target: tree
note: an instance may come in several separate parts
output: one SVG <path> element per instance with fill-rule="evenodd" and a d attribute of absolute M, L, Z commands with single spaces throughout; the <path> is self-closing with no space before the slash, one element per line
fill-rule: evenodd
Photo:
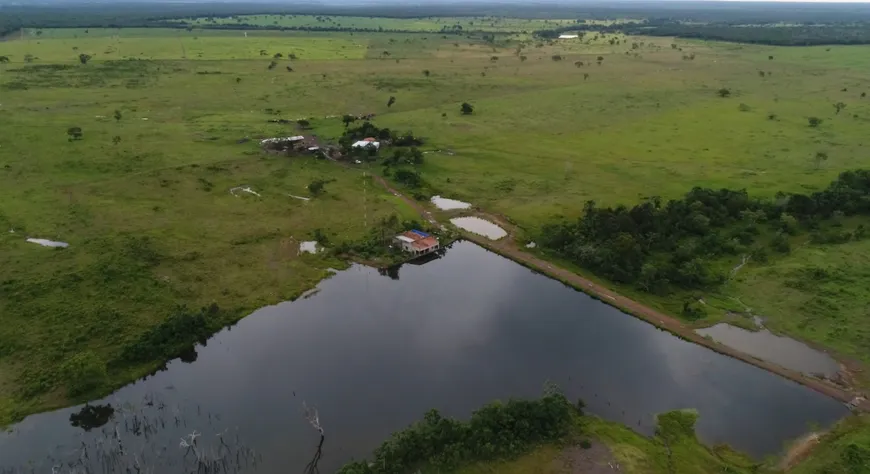
<path fill-rule="evenodd" d="M 298 121 L 297 119 L 297 124 L 300 128 L 304 130 L 309 128 L 310 126 L 310 121 L 306 119 L 299 119 Z"/>
<path fill-rule="evenodd" d="M 396 97 L 394 96 L 390 96 L 388 101 L 387 103 L 387 107 L 390 108 L 396 101 Z"/>
<path fill-rule="evenodd" d="M 560 61 L 564 58 L 560 55 L 557 54 L 550 57 L 554 61 Z"/>
<path fill-rule="evenodd" d="M 114 145 L 118 145 L 121 141 L 121 137 L 116 135 L 117 136 L 113 136 L 112 141 L 112 142 Z"/>
<path fill-rule="evenodd" d="M 494 61 L 498 61 L 499 59 L 499 57 L 497 56 L 491 56 L 490 60 L 494 62 Z"/>
<path fill-rule="evenodd" d="M 357 118 L 355 116 L 347 114 L 346 114 L 342 117 L 342 121 L 346 129 L 351 123 L 356 122 Z"/>
<path fill-rule="evenodd" d="M 466 115 L 470 115 L 474 112 L 474 107 L 470 104 L 466 102 L 465 102 L 461 104 L 461 114 Z"/>
<path fill-rule="evenodd" d="M 780 218 L 780 222 L 781 230 L 786 233 L 790 235 L 795 235 L 798 230 L 798 223 L 797 219 L 793 216 L 787 213 L 783 213 Z"/>
<path fill-rule="evenodd" d="M 808 125 L 812 128 L 817 128 L 823 121 L 822 119 L 812 116 L 814 117 L 808 117 Z"/>
<path fill-rule="evenodd" d="M 604 59 L 604 57 L 602 56 L 598 56 L 597 59 L 598 62 L 602 62 Z"/>
<path fill-rule="evenodd" d="M 820 169 L 822 162 L 827 161 L 828 157 L 828 153 L 821 151 L 820 151 L 815 154 L 814 159 L 816 165 L 816 169 Z"/>
<path fill-rule="evenodd" d="M 429 77 L 431 73 L 431 71 L 427 69 L 426 69 L 422 71 L 424 76 L 427 77 Z"/>
<path fill-rule="evenodd" d="M 122 120 L 122 115 L 121 111 L 116 109 L 114 112 L 113 117 L 115 118 L 116 122 L 120 122 L 121 118 Z"/>
<path fill-rule="evenodd" d="M 279 53 L 274 54 L 273 57 L 274 58 L 276 59 L 283 58 L 283 54 L 279 52 Z"/>
<path fill-rule="evenodd" d="M 730 97 L 731 93 L 730 89 L 726 88 L 720 88 L 717 92 L 718 95 L 723 98 Z"/>
<path fill-rule="evenodd" d="M 88 63 L 88 61 L 93 57 L 87 54 L 83 53 L 79 55 L 79 59 L 82 65 L 83 64 L 84 65 Z"/>
<path fill-rule="evenodd" d="M 584 73 L 584 80 L 587 80 L 589 77 L 590 76 L 589 73 Z"/>
<path fill-rule="evenodd" d="M 274 69 L 278 64 L 276 61 L 271 61 L 267 69 L 270 70 Z"/>
<path fill-rule="evenodd" d="M 787 237 L 782 233 L 778 233 L 771 241 L 771 247 L 776 251 L 780 253 L 787 254 L 791 251 L 790 243 Z"/>
<path fill-rule="evenodd" d="M 82 139 L 83 137 L 83 133 L 81 128 L 79 127 L 70 127 L 67 131 L 69 141 L 78 140 Z"/>
<path fill-rule="evenodd" d="M 314 196 L 318 196 L 325 192 L 325 187 L 326 181 L 321 179 L 317 179 L 313 181 L 308 185 L 309 192 Z"/>
<path fill-rule="evenodd" d="M 842 109 L 846 108 L 846 104 L 842 102 L 838 102 L 832 105 L 835 108 L 836 112 L 836 114 L 839 114 Z"/>
<path fill-rule="evenodd" d="M 775 57 L 771 55 L 767 58 L 770 60 L 773 60 L 774 58 Z"/>
<path fill-rule="evenodd" d="M 0 63 L 7 63 L 10 61 L 8 56 L 0 56 Z"/>
<path fill-rule="evenodd" d="M 243 80 L 239 77 L 238 76 L 235 80 L 235 81 L 237 84 L 241 82 Z"/>
<path fill-rule="evenodd" d="M 521 55 L 520 57 L 519 55 L 519 60 L 520 58 L 521 62 L 525 62 L 527 60 L 527 56 L 523 55 Z"/>
<path fill-rule="evenodd" d="M 860 96 L 861 97 L 863 98 L 867 96 L 866 92 L 862 92 Z M 2 57 L 0 57 L 0 62 L 4 62 L 2 60 Z M 8 63 L 8 59 L 7 57 L 7 61 Z"/>

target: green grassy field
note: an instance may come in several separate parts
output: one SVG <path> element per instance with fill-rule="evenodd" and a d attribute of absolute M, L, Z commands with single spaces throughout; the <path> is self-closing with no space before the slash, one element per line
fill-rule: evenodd
<path fill-rule="evenodd" d="M 365 183 L 360 173 L 310 159 L 263 155 L 254 142 L 239 143 L 241 139 L 296 134 L 296 128 L 267 120 L 309 118 L 321 139 L 335 138 L 343 131 L 340 115 L 376 113 L 375 123 L 426 137 L 425 150 L 450 149 L 456 154 L 429 153 L 420 170 L 430 189 L 512 218 L 529 238 L 556 216 L 578 217 L 586 200 L 631 205 L 643 196 L 677 197 L 694 186 L 745 188 L 753 195 L 772 197 L 777 192 L 821 189 L 842 170 L 870 166 L 864 151 L 870 114 L 867 47 L 779 48 L 611 35 L 550 43 L 526 42 L 520 50 L 516 39 L 493 43 L 451 35 L 253 31 L 150 29 L 30 30 L 23 40 L 0 42 L 0 53 L 11 61 L 0 65 L 0 240 L 0 309 L 7 324 L 0 328 L 0 425 L 30 412 L 71 402 L 57 369 L 60 362 L 82 352 L 94 353 L 107 367 L 107 376 L 96 394 L 152 369 L 154 363 L 121 368 L 115 363 L 123 348 L 163 320 L 180 302 L 194 308 L 216 302 L 223 310 L 220 320 L 230 322 L 252 309 L 297 295 L 339 264 L 324 256 L 297 256 L 297 245 L 320 227 L 335 241 L 359 239 L 366 233 L 362 216 L 413 215 L 401 202 L 370 187 L 367 202 L 359 199 Z M 832 347 L 843 355 L 867 361 L 863 300 L 866 293 L 866 243 L 803 248 L 766 266 L 748 266 L 728 291 L 769 319 L 772 328 Z M 831 267 L 831 279 L 815 289 L 789 287 L 790 276 L 812 266 Z M 308 182 L 330 177 L 326 195 L 307 203 L 285 195 L 305 195 Z M 70 242 L 69 249 L 54 250 L 23 242 L 27 235 Z M 247 184 L 262 195 L 232 196 L 230 188 Z M 834 307 L 816 307 L 833 292 L 847 296 Z M 67 141 L 70 126 L 82 128 L 83 140 Z M 640 296 L 656 306 L 671 308 L 675 302 Z M 474 115 L 459 115 L 459 103 L 474 104 Z M 818 166 L 812 157 L 823 150 L 830 158 Z M 824 120 L 817 129 L 807 126 L 810 115 Z M 732 91 L 727 99 L 716 94 L 722 86 Z M 86 65 L 77 60 L 82 53 L 93 56 Z M 832 105 L 838 101 L 848 105 L 838 114 Z"/>

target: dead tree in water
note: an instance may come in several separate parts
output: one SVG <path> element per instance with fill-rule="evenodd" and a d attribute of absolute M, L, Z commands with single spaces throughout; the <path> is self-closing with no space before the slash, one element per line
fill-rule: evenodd
<path fill-rule="evenodd" d="M 306 466 L 304 473 L 307 474 L 319 474 L 318 464 L 322 456 L 322 449 L 325 439 L 324 431 L 320 423 L 319 414 L 316 408 L 310 409 L 303 400 L 303 408 L 305 413 L 305 417 L 312 427 L 320 433 L 320 439 L 315 453 L 311 461 Z"/>

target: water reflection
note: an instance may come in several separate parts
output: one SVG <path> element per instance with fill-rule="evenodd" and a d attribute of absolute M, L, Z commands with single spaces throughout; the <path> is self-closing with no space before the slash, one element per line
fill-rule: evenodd
<path fill-rule="evenodd" d="M 102 427 L 112 419 L 115 411 L 111 404 L 100 405 L 102 404 L 92 405 L 86 404 L 81 410 L 70 415 L 70 426 L 82 428 L 86 432 L 96 428 Z"/>
<path fill-rule="evenodd" d="M 751 331 L 724 323 L 720 323 L 711 327 L 697 330 L 699 334 L 710 337 L 726 345 L 759 358 L 799 372 L 827 377 L 834 377 L 840 370 L 839 365 L 832 357 L 823 352 L 815 350 L 805 344 L 790 338 L 776 335 L 765 329 Z"/>
<path fill-rule="evenodd" d="M 784 441 L 802 435 L 811 422 L 826 426 L 848 412 L 843 405 L 789 381 L 676 338 L 585 295 L 470 243 L 458 242 L 444 256 L 423 265 L 402 265 L 401 276 L 356 265 L 321 283 L 319 293 L 308 298 L 264 308 L 197 348 L 198 358 L 194 363 L 171 362 L 168 368 L 97 403 L 118 407 L 156 393 L 165 404 L 179 407 L 182 426 L 174 427 L 175 417 L 162 417 L 173 430 L 149 432 L 150 439 L 176 454 L 180 438 L 196 430 L 204 436 L 236 428 L 245 445 L 258 449 L 258 472 L 280 474 L 303 471 L 315 455 L 319 471 L 331 472 L 349 460 L 362 458 L 395 431 L 419 419 L 431 407 L 449 416 L 465 417 L 480 406 L 495 399 L 539 396 L 545 382 L 557 383 L 571 399 L 584 398 L 589 411 L 651 435 L 656 412 L 693 407 L 700 412 L 699 435 L 707 443 L 727 443 L 758 456 L 779 452 Z M 83 430 L 69 425 L 68 418 L 82 407 L 34 416 L 15 426 L 13 435 L 0 435 L 0 465 L 22 466 L 45 455 L 53 446 L 76 446 Z M 304 402 L 316 407 L 328 439 L 317 452 L 319 435 L 307 419 Z M 87 438 L 121 422 L 118 413 L 105 427 L 85 434 Z"/>

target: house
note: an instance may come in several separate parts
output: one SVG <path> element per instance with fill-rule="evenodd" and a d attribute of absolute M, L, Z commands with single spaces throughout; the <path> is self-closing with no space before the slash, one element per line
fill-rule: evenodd
<path fill-rule="evenodd" d="M 439 249 L 440 245 L 438 239 L 427 233 L 417 230 L 412 230 L 403 233 L 395 237 L 396 242 L 404 252 L 408 252 L 416 256 L 425 255 L 433 252 Z"/>
<path fill-rule="evenodd" d="M 375 138 L 369 137 L 362 140 L 356 142 L 352 144 L 352 148 L 364 148 L 373 147 L 378 150 L 380 144 Z"/>

